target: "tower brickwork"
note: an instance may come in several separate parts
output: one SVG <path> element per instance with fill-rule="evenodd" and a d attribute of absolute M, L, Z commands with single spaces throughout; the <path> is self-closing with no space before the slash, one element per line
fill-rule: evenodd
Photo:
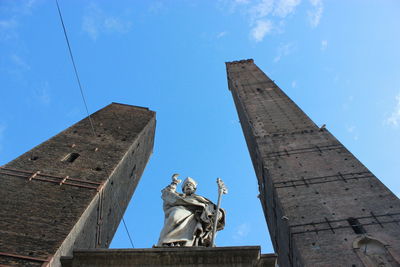
<path fill-rule="evenodd" d="M 287 95 L 250 60 L 227 62 L 228 85 L 234 100 L 258 181 L 261 202 L 267 222 L 273 246 L 278 255 L 279 266 L 400 266 L 400 200 L 384 185 L 326 129 L 317 127 L 312 121 Z"/>
<path fill-rule="evenodd" d="M 94 136 L 88 118 L 86 118 L 41 144 L 0 168 L 0 265 L 35 266 L 60 266 L 59 256 L 70 255 L 75 248 L 107 248 L 111 241 L 153 149 L 155 126 L 155 113 L 145 108 L 113 103 L 91 115 L 95 130 Z"/>

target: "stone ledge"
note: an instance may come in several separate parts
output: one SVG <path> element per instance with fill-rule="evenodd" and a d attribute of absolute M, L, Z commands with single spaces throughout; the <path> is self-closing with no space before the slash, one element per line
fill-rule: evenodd
<path fill-rule="evenodd" d="M 180 266 L 238 266 L 257 266 L 274 267 L 276 256 L 275 254 L 260 254 L 260 246 L 242 246 L 240 247 L 226 247 L 204 248 L 200 247 L 170 248 L 131 249 L 86 249 L 74 250 L 73 255 L 69 257 L 62 257 L 61 262 L 63 267 L 88 266 Z"/>

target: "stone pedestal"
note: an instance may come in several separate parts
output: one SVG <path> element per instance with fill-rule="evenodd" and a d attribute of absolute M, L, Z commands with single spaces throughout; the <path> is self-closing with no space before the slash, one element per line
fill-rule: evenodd
<path fill-rule="evenodd" d="M 99 267 L 106 266 L 165 266 L 205 266 L 209 267 L 214 266 L 260 266 L 271 267 L 275 266 L 276 254 L 260 254 L 260 246 L 244 246 L 240 247 L 226 247 L 204 248 L 199 247 L 185 248 L 161 248 L 139 249 L 90 249 L 74 250 L 72 257 L 61 257 L 62 267 L 73 267 L 78 266 L 82 267 L 95 266 Z"/>

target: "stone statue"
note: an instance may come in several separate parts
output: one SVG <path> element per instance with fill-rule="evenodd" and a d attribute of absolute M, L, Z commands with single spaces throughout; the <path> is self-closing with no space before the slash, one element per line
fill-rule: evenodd
<path fill-rule="evenodd" d="M 193 178 L 187 177 L 182 185 L 182 189 L 183 193 L 176 192 L 176 187 L 181 181 L 176 178 L 180 175 L 175 173 L 172 177 L 172 183 L 162 190 L 163 208 L 165 215 L 164 225 L 162 230 L 160 236 L 157 246 L 166 246 L 170 247 L 181 246 L 203 246 L 207 247 L 212 246 L 212 240 L 213 226 L 216 214 L 216 205 L 206 198 L 195 194 L 197 183 Z M 219 209 L 217 222 L 216 226 L 216 230 L 223 230 L 225 223 L 225 210 Z"/>

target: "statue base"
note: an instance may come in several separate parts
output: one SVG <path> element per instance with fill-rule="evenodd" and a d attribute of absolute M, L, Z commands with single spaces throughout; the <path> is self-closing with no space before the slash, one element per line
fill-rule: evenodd
<path fill-rule="evenodd" d="M 275 267 L 276 254 L 261 254 L 260 246 L 237 246 L 235 247 L 215 247 L 211 248 L 197 247 L 182 247 L 170 248 L 160 247 L 145 249 L 84 249 L 74 250 L 72 256 L 61 257 L 61 263 L 63 267 L 88 266 L 175 266 L 242 266 Z"/>

